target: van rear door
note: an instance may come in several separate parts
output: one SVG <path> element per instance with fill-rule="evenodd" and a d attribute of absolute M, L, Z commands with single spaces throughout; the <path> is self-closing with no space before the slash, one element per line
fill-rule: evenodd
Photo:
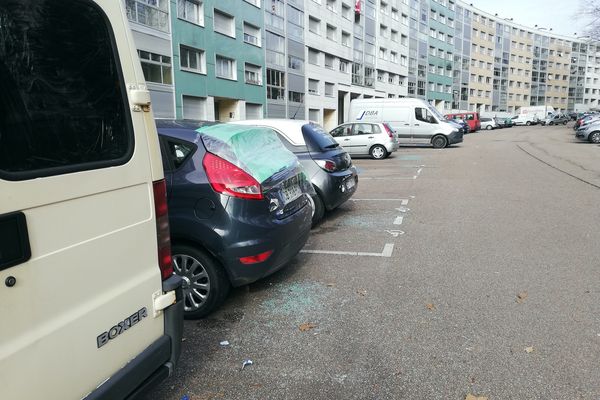
<path fill-rule="evenodd" d="M 127 90 L 144 83 L 143 76 L 135 54 L 120 0 L 0 0 L 0 192 L 0 302 L 2 306 L 0 332 L 0 390 L 4 399 L 42 398 L 47 399 L 83 398 L 161 336 L 164 331 L 163 315 L 153 316 L 153 294 L 161 293 L 161 274 L 158 266 L 157 231 L 153 199 L 153 180 L 162 178 L 157 140 L 145 132 L 153 127 L 152 113 L 132 112 Z"/>

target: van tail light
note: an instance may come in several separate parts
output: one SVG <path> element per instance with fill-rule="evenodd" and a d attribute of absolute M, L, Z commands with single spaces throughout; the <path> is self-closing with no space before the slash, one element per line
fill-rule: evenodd
<path fill-rule="evenodd" d="M 166 188 L 166 184 L 164 179 L 153 182 L 154 201 L 156 218 L 157 232 L 158 256 L 159 268 L 160 268 L 162 280 L 168 279 L 173 273 L 170 236 L 168 214 Z"/>
<path fill-rule="evenodd" d="M 392 138 L 393 140 L 394 136 L 393 132 L 387 124 L 383 124 L 384 127 L 387 133 L 391 140 Z"/>
<path fill-rule="evenodd" d="M 245 265 L 260 263 L 265 261 L 272 255 L 273 251 L 274 250 L 271 250 L 264 252 L 257 255 L 251 256 L 242 257 L 239 259 L 242 264 L 247 264 Z"/>
<path fill-rule="evenodd" d="M 335 162 L 330 160 L 315 160 L 316 164 L 324 170 L 328 172 L 333 172 L 337 170 L 337 167 Z"/>
<path fill-rule="evenodd" d="M 234 197 L 246 199 L 254 199 L 259 200 L 263 199 L 262 189 L 260 184 L 251 176 L 240 168 L 229 162 L 211 153 L 206 153 L 203 159 L 203 164 L 208 180 L 212 187 L 216 192 Z"/>

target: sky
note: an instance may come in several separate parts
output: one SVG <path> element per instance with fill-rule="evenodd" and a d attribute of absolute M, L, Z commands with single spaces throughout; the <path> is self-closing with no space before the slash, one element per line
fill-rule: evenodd
<path fill-rule="evenodd" d="M 514 22 L 530 27 L 538 26 L 548 28 L 553 28 L 553 32 L 564 35 L 571 36 L 576 32 L 580 36 L 584 36 L 585 19 L 578 15 L 581 0 L 463 0 L 465 2 L 493 15 L 497 13 L 499 17 L 506 18 L 513 18 Z"/>

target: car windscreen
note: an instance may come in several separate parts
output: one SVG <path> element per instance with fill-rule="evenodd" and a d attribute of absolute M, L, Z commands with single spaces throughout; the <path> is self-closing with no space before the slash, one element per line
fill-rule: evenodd
<path fill-rule="evenodd" d="M 330 134 L 324 131 L 322 127 L 313 123 L 309 123 L 302 126 L 302 131 L 305 142 L 308 148 L 309 152 L 321 152 L 336 148 L 340 145 L 335 141 L 335 140 Z"/>

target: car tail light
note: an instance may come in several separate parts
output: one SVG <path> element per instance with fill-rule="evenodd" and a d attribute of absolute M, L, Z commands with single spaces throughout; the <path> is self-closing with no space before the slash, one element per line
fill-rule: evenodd
<path fill-rule="evenodd" d="M 331 172 L 332 172 L 336 171 L 337 167 L 335 162 L 330 160 L 315 160 L 315 161 L 319 167 L 320 167 L 326 171 Z"/>
<path fill-rule="evenodd" d="M 393 140 L 394 136 L 393 132 L 387 124 L 383 124 L 384 127 L 387 133 L 391 140 L 392 138 Z"/>
<path fill-rule="evenodd" d="M 271 250 L 252 256 L 241 257 L 240 260 L 241 263 L 246 265 L 260 263 L 265 261 L 272 255 L 273 251 L 274 250 Z"/>
<path fill-rule="evenodd" d="M 154 199 L 156 219 L 157 231 L 158 259 L 162 280 L 168 279 L 173 273 L 173 269 L 171 253 L 171 247 L 167 203 L 166 186 L 165 179 L 153 182 Z"/>
<path fill-rule="evenodd" d="M 262 189 L 260 184 L 251 176 L 242 169 L 227 161 L 211 153 L 206 153 L 203 161 L 203 165 L 209 181 L 212 187 L 216 192 L 239 198 L 248 199 L 254 199 L 258 200 L 263 199 Z"/>

